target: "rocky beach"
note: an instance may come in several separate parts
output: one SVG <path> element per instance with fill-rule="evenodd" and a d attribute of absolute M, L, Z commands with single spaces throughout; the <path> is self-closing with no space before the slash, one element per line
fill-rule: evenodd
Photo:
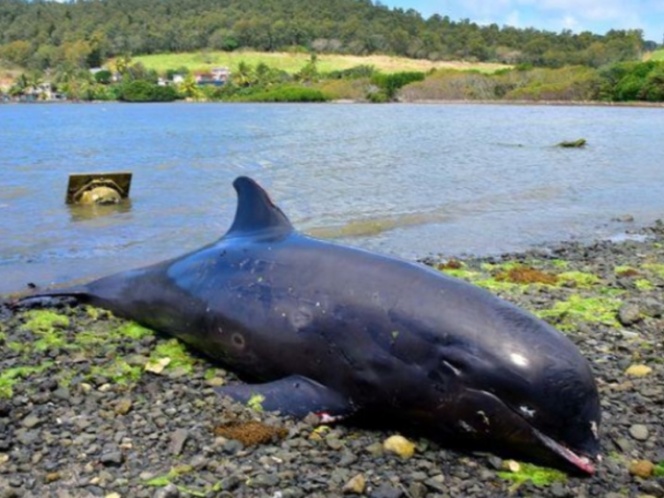
<path fill-rule="evenodd" d="M 40 497 L 172 498 L 185 497 L 271 497 L 275 498 L 361 496 L 377 498 L 508 497 L 664 497 L 664 224 L 636 230 L 621 242 L 601 241 L 589 244 L 570 242 L 497 257 L 460 259 L 446 255 L 423 263 L 486 288 L 548 321 L 572 339 L 589 360 L 598 382 L 603 413 L 601 433 L 603 459 L 593 477 L 580 477 L 485 453 L 463 453 L 394 428 L 383 429 L 347 424 L 319 425 L 316 416 L 297 421 L 264 412 L 258 402 L 243 406 L 217 397 L 214 387 L 241 381 L 232 373 L 185 348 L 181 343 L 95 308 L 64 303 L 48 308 L 14 309 L 8 297 L 0 307 L 0 497 Z"/>

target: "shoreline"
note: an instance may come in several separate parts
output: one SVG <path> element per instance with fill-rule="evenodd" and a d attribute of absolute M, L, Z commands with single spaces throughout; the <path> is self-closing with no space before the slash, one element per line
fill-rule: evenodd
<path fill-rule="evenodd" d="M 198 496 L 324 498 L 341 495 L 343 487 L 359 474 L 365 482 L 363 493 L 370 496 L 409 496 L 414 498 L 539 496 L 559 498 L 581 496 L 631 497 L 664 495 L 664 478 L 652 475 L 664 471 L 664 317 L 664 222 L 634 230 L 646 240 L 563 242 L 525 251 L 478 258 L 431 259 L 428 263 L 452 275 L 473 282 L 544 318 L 572 339 L 589 360 L 597 380 L 604 415 L 600 432 L 603 458 L 596 475 L 586 478 L 551 473 L 544 483 L 529 482 L 525 466 L 517 473 L 504 470 L 507 461 L 489 454 L 456 452 L 425 439 L 412 438 L 416 445 L 415 456 L 405 459 L 384 451 L 381 444 L 389 436 L 400 432 L 398 428 L 378 429 L 341 424 L 320 428 L 311 420 L 294 421 L 221 400 L 213 392 L 214 385 L 239 382 L 236 376 L 210 361 L 184 349 L 175 341 L 139 328 L 104 312 L 83 306 L 13 312 L 0 308 L 3 353 L 0 361 L 0 489 L 23 496 L 113 496 L 145 498 Z M 171 360 L 160 373 L 145 370 L 146 365 L 167 357 Z M 510 275 L 514 268 L 531 268 L 530 281 L 521 281 Z M 215 430 L 231 422 L 252 433 L 223 433 Z M 260 422 L 262 437 L 258 437 L 249 422 Z M 541 274 L 556 280 L 544 283 Z M 10 383 L 6 372 L 16 372 Z"/>
<path fill-rule="evenodd" d="M 235 105 L 250 104 L 301 105 L 320 105 L 331 104 L 335 105 L 354 104 L 388 105 L 393 104 L 424 105 L 490 105 L 535 106 L 559 106 L 592 107 L 641 108 L 664 108 L 664 102 L 631 101 L 627 102 L 596 101 L 520 100 L 471 100 L 467 99 L 449 100 L 397 100 L 392 102 L 374 103 L 364 100 L 341 99 L 324 102 L 261 102 L 211 101 L 177 100 L 170 102 L 127 102 L 116 100 L 107 101 L 101 100 L 89 101 L 55 100 L 27 102 L 13 101 L 0 101 L 0 105 L 82 104 L 120 104 L 125 105 L 148 104 L 231 104 Z"/>

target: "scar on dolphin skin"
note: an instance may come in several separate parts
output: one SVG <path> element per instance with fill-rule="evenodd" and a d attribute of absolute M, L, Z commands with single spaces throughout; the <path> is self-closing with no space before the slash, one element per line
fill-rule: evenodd
<path fill-rule="evenodd" d="M 589 475 L 599 458 L 600 406 L 596 384 L 588 364 L 573 343 L 546 322 L 474 285 L 408 261 L 301 235 L 255 180 L 241 176 L 233 183 L 238 199 L 236 214 L 228 232 L 216 241 L 186 255 L 133 271 L 121 272 L 72 288 L 37 292 L 22 301 L 67 295 L 179 338 L 245 376 L 263 383 L 219 387 L 219 393 L 244 403 L 259 398 L 262 409 L 299 417 L 315 412 L 328 421 L 367 413 L 423 428 L 433 437 L 445 442 L 449 436 Z"/>

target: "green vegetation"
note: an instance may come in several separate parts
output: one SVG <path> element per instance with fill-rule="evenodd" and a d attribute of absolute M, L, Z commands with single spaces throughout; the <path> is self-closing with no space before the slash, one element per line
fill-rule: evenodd
<path fill-rule="evenodd" d="M 130 365 L 127 361 L 121 358 L 114 358 L 101 365 L 93 365 L 90 371 L 89 378 L 104 378 L 116 384 L 121 384 L 125 385 L 134 383 L 140 379 L 143 371 L 142 367 L 134 365 Z"/>
<path fill-rule="evenodd" d="M 68 317 L 50 310 L 31 310 L 26 313 L 27 321 L 23 327 L 24 329 L 43 334 L 50 334 L 57 328 L 65 328 L 70 325 L 70 321 Z"/>
<path fill-rule="evenodd" d="M 18 380 L 27 378 L 34 373 L 40 373 L 51 366 L 53 362 L 46 362 L 39 366 L 20 366 L 11 368 L 0 372 L 0 398 L 11 398 L 13 395 L 13 388 Z"/>
<path fill-rule="evenodd" d="M 656 464 L 654 470 L 653 475 L 656 477 L 664 477 L 664 461 L 660 461 L 660 462 Z"/>
<path fill-rule="evenodd" d="M 411 71 L 412 72 L 401 72 L 390 74 L 375 73 L 371 79 L 371 83 L 376 86 L 378 90 L 369 94 L 369 97 L 372 102 L 384 102 L 393 101 L 397 95 L 397 91 L 407 84 L 418 81 L 422 81 L 426 78 L 424 73 Z"/>
<path fill-rule="evenodd" d="M 34 349 L 37 351 L 43 351 L 56 349 L 65 346 L 66 342 L 60 330 L 69 326 L 70 322 L 68 317 L 49 310 L 32 310 L 26 313 L 27 321 L 22 329 L 28 330 L 34 333 L 37 339 L 34 343 Z"/>
<path fill-rule="evenodd" d="M 502 471 L 498 472 L 499 477 L 514 483 L 510 488 L 510 492 L 514 492 L 523 484 L 530 481 L 535 485 L 541 487 L 550 485 L 556 482 L 565 482 L 567 479 L 567 475 L 559 470 L 537 466 L 532 464 L 524 463 L 519 463 L 517 471 Z"/>
<path fill-rule="evenodd" d="M 374 102 L 465 99 L 469 100 L 582 101 L 664 101 L 664 52 L 653 42 L 644 41 L 640 30 L 610 30 L 604 36 L 566 31 L 557 33 L 495 25 L 481 26 L 466 19 L 458 22 L 436 15 L 424 20 L 419 13 L 356 0 L 244 1 L 185 0 L 176 3 L 157 0 L 106 0 L 102 6 L 96 2 L 32 2 L 28 0 L 0 1 L 0 68 L 7 68 L 0 76 L 0 90 L 13 98 L 34 100 L 50 98 L 53 91 L 72 100 L 120 100 L 128 102 L 166 102 L 178 99 L 224 101 L 318 102 L 333 99 L 354 99 Z M 231 80 L 221 87 L 197 85 L 194 75 L 218 67 L 230 68 Z M 176 85 L 158 84 L 158 77 L 171 81 L 176 73 L 185 79 Z M 650 50 L 649 61 L 638 61 L 644 51 Z"/>
<path fill-rule="evenodd" d="M 571 294 L 567 300 L 555 302 L 554 308 L 536 311 L 536 315 L 553 323 L 561 330 L 566 331 L 573 329 L 576 321 L 582 321 L 590 323 L 599 323 L 616 328 L 620 326 L 616 318 L 618 309 L 621 304 L 621 300 L 611 297 L 584 297 L 577 294 Z"/>
<path fill-rule="evenodd" d="M 209 51 L 201 52 L 187 52 L 138 55 L 132 57 L 133 62 L 140 64 L 149 70 L 153 70 L 160 74 L 167 74 L 169 70 L 187 73 L 210 71 L 213 67 L 226 67 L 234 74 L 244 65 L 255 67 L 263 65 L 277 71 L 293 75 L 299 72 L 304 65 L 310 61 L 312 53 L 307 51 L 260 52 L 248 50 L 238 52 Z M 316 55 L 316 63 L 320 72 L 332 78 L 338 78 L 370 76 L 376 71 L 387 73 L 402 71 L 411 71 L 426 72 L 436 69 L 474 70 L 481 72 L 492 73 L 512 66 L 501 63 L 473 62 L 454 62 L 439 60 L 415 59 L 406 57 L 371 54 L 360 56 L 345 54 L 325 53 Z M 114 67 L 115 59 L 110 61 L 109 66 Z"/>
<path fill-rule="evenodd" d="M 170 370 L 175 370 L 177 369 L 185 373 L 190 373 L 193 369 L 196 359 L 187 350 L 183 343 L 176 339 L 167 339 L 169 340 L 162 341 L 156 346 L 150 357 L 151 361 L 157 361 L 162 358 L 168 358 L 170 361 L 167 366 Z"/>
<path fill-rule="evenodd" d="M 566 271 L 558 274 L 559 284 L 579 288 L 589 288 L 599 283 L 599 279 L 596 275 L 589 273 L 578 271 Z"/>
<path fill-rule="evenodd" d="M 653 42 L 644 42 L 640 30 L 612 30 L 601 36 L 586 32 L 575 34 L 568 30 L 558 33 L 490 24 L 484 27 L 468 20 L 455 21 L 446 16 L 434 15 L 425 20 L 414 10 L 392 9 L 372 2 L 352 0 L 297 0 L 286 2 L 277 0 L 245 1 L 184 0 L 177 2 L 164 2 L 160 0 L 107 0 L 101 4 L 94 2 L 34 2 L 27 0 L 11 0 L 0 3 L 0 58 L 24 67 L 42 70 L 65 65 L 99 67 L 104 60 L 114 56 L 182 52 L 199 52 L 202 60 L 210 60 L 210 51 L 236 52 L 245 49 L 273 52 L 283 50 L 296 52 L 341 53 L 354 55 L 393 54 L 418 59 L 488 61 L 555 67 L 571 64 L 582 64 L 597 67 L 615 61 L 636 59 L 644 49 L 655 49 Z"/>
<path fill-rule="evenodd" d="M 244 94 L 239 94 L 231 98 L 235 101 L 254 102 L 325 102 L 330 98 L 321 91 L 313 88 L 291 85 L 281 85 L 281 86 L 263 89 Z"/>
<path fill-rule="evenodd" d="M 154 335 L 154 331 L 134 322 L 127 322 L 115 329 L 114 335 L 121 337 L 125 337 L 136 340 L 139 340 L 145 337 Z M 97 308 L 89 307 L 92 309 L 97 310 Z"/>
<path fill-rule="evenodd" d="M 658 263 L 647 263 L 643 265 L 643 268 L 647 271 L 651 272 L 659 278 L 664 280 L 664 264 Z"/>
<path fill-rule="evenodd" d="M 173 87 L 167 86 L 162 86 L 143 80 L 135 80 L 121 86 L 118 99 L 127 102 L 170 102 L 180 98 L 177 92 Z"/>
<path fill-rule="evenodd" d="M 527 261 L 509 261 L 498 263 L 483 263 L 477 267 L 469 268 L 466 264 L 457 261 L 439 266 L 439 270 L 449 275 L 460 278 L 499 294 L 516 294 L 538 287 L 554 287 L 565 292 L 566 297 L 554 304 L 551 308 L 533 310 L 534 314 L 546 320 L 564 332 L 572 331 L 582 322 L 618 327 L 617 314 L 622 301 L 618 297 L 624 292 L 617 288 L 601 286 L 601 278 L 594 274 L 580 271 L 559 271 L 567 269 L 568 265 L 565 261 L 558 260 L 542 261 L 537 259 Z M 652 284 L 646 280 L 638 284 L 640 289 L 650 289 Z M 617 267 L 614 271 L 625 271 L 627 267 Z M 593 295 L 587 295 L 590 288 Z"/>
<path fill-rule="evenodd" d="M 563 141 L 558 144 L 558 146 L 565 148 L 581 148 L 585 146 L 587 142 L 586 139 L 581 138 L 576 140 L 570 141 Z"/>
<path fill-rule="evenodd" d="M 259 394 L 253 394 L 250 398 L 247 403 L 247 406 L 253 410 L 258 412 L 262 412 L 263 408 L 262 404 L 265 400 L 265 397 Z"/>
<path fill-rule="evenodd" d="M 624 101 L 664 101 L 664 62 L 651 61 L 639 62 L 634 61 L 615 64 L 599 70 L 600 80 L 598 90 L 598 96 L 601 100 Z"/>
<path fill-rule="evenodd" d="M 193 471 L 193 467 L 189 465 L 184 464 L 172 467 L 168 473 L 164 475 L 151 478 L 146 481 L 146 485 L 154 487 L 161 487 L 165 486 L 169 484 L 174 480 L 183 475 L 189 474 Z"/>
<path fill-rule="evenodd" d="M 73 370 L 60 366 L 53 369 L 52 376 L 61 386 L 70 386 L 73 381 L 78 383 L 85 382 L 94 384 L 107 383 L 130 386 L 141 379 L 149 362 L 168 358 L 167 370 L 176 374 L 189 374 L 199 357 L 190 355 L 183 344 L 175 339 L 157 340 L 154 332 L 136 323 L 117 319 L 110 312 L 86 306 L 84 315 L 76 320 L 84 327 L 73 329 L 69 313 L 49 310 L 29 310 L 18 316 L 21 324 L 17 327 L 23 337 L 19 340 L 6 334 L 4 324 L 0 329 L 0 338 L 7 350 L 17 355 L 16 366 L 0 373 L 0 397 L 11 397 L 14 393 L 14 386 L 21 381 L 26 389 L 32 389 L 29 383 L 30 376 L 51 367 L 54 363 L 49 361 L 37 366 L 31 364 L 35 353 L 48 351 L 50 356 L 65 354 L 74 356 L 83 361 L 89 361 L 91 365 L 84 375 L 76 375 Z M 121 354 L 136 347 L 137 340 L 143 345 L 154 344 L 147 358 L 142 354 Z"/>

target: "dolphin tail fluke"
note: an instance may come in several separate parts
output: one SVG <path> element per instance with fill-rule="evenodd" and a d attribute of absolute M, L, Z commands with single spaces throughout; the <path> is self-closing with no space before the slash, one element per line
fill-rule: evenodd
<path fill-rule="evenodd" d="M 352 415 L 355 410 L 350 401 L 336 392 L 310 379 L 300 376 L 290 376 L 279 380 L 263 384 L 226 386 L 215 389 L 221 396 L 227 396 L 250 407 L 270 411 L 279 411 L 282 415 L 286 415 L 302 418 L 311 413 L 318 415 L 322 422 L 331 422 Z"/>

